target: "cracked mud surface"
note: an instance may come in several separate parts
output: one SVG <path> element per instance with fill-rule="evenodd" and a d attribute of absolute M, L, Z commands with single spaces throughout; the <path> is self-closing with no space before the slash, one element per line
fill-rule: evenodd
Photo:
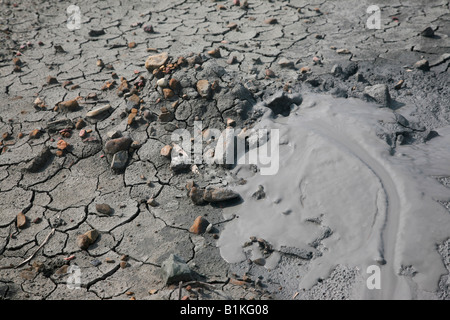
<path fill-rule="evenodd" d="M 177 129 L 194 130 L 194 122 L 201 119 L 204 128 L 226 129 L 228 119 L 233 119 L 237 128 L 252 127 L 260 115 L 252 108 L 280 90 L 323 92 L 339 97 L 365 98 L 364 88 L 378 84 L 386 84 L 392 101 L 389 107 L 421 127 L 392 127 L 392 134 L 382 137 L 393 149 L 397 143 L 423 144 L 436 129 L 450 124 L 449 93 L 449 53 L 450 14 L 448 1 L 387 1 L 380 4 L 382 21 L 380 31 L 365 28 L 370 1 L 250 1 L 247 9 L 232 5 L 232 1 L 175 0 L 171 1 L 80 1 L 82 24 L 79 30 L 71 31 L 66 27 L 68 1 L 16 1 L 2 0 L 0 4 L 0 183 L 0 299 L 178 299 L 178 286 L 165 284 L 160 277 L 162 263 L 173 253 L 186 261 L 194 275 L 190 290 L 182 289 L 182 296 L 199 299 L 353 299 L 352 285 L 362 279 L 355 266 L 338 266 L 329 277 L 307 292 L 298 295 L 298 283 L 312 259 L 295 252 L 280 252 L 280 262 L 273 271 L 251 262 L 229 264 L 221 258 L 216 242 L 228 220 L 223 214 L 223 207 L 232 208 L 240 203 L 235 200 L 197 205 L 187 195 L 186 184 L 193 180 L 200 187 L 231 187 L 238 182 L 227 168 L 216 165 L 198 165 L 198 173 L 188 170 L 180 172 L 171 169 L 171 160 L 160 154 L 161 148 L 171 143 L 171 134 Z M 112 170 L 113 155 L 105 147 L 113 131 L 132 138 L 124 170 Z M 148 71 L 144 65 L 148 56 L 167 51 L 172 67 L 156 72 Z M 75 264 L 81 269 L 81 289 L 67 289 L 68 266 Z M 212 231 L 198 235 L 189 230 L 197 216 L 204 216 L 213 226 Z M 99 237 L 85 251 L 77 245 L 77 237 L 92 229 L 99 231 Z M 440 291 L 421 298 L 449 299 L 448 276 L 444 276 L 439 285 Z M 179 81 L 170 93 L 157 86 L 157 81 L 163 77 Z M 437 248 L 446 266 L 450 270 L 448 240 Z M 196 88 L 199 80 L 207 80 L 212 87 L 206 98 Z M 78 108 L 67 111 L 58 103 L 78 98 Z M 86 113 L 108 104 L 112 107 L 95 118 Z M 98 214 L 97 204 L 108 204 L 113 211 L 109 214 Z M 424 71 L 413 66 L 421 59 L 429 60 L 429 70 Z M 420 34 L 429 25 L 436 31 L 434 37 L 425 37 Z M 17 226 L 20 211 L 26 216 L 25 226 Z M 400 89 L 394 88 L 400 80 L 405 81 Z M 77 126 L 79 119 L 84 119 L 85 127 Z M 449 177 L 440 177 L 444 186 Z M 150 24 L 154 32 L 143 30 Z M 220 49 L 220 56 L 209 51 Z M 60 139 L 69 145 L 61 147 Z"/>

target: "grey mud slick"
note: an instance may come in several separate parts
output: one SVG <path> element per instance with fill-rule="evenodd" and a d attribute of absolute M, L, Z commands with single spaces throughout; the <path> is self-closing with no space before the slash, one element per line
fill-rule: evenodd
<path fill-rule="evenodd" d="M 439 201 L 449 201 L 450 191 L 438 179 L 450 176 L 450 127 L 438 129 L 439 136 L 421 145 L 398 145 L 394 150 L 381 138 L 389 125 L 397 122 L 394 111 L 355 99 L 339 99 L 324 95 L 308 94 L 301 105 L 291 112 L 290 116 L 273 118 L 269 109 L 256 128 L 280 129 L 280 163 L 277 175 L 261 175 L 250 170 L 249 166 L 241 165 L 235 168 L 237 176 L 246 179 L 247 183 L 236 188 L 245 200 L 238 208 L 231 209 L 224 214 L 239 217 L 227 224 L 218 242 L 221 254 L 227 262 L 236 263 L 247 259 L 242 245 L 253 236 L 262 238 L 272 244 L 275 252 L 267 259 L 266 268 L 275 268 L 279 257 L 277 250 L 283 247 L 291 247 L 312 252 L 313 256 L 307 271 L 298 281 L 299 289 L 307 289 L 328 276 L 338 264 L 357 268 L 366 280 L 371 274 L 365 272 L 370 265 L 378 265 L 381 271 L 381 290 L 367 290 L 366 281 L 361 281 L 356 296 L 369 299 L 408 299 L 420 297 L 437 290 L 440 278 L 447 272 L 436 246 L 450 237 L 450 214 Z M 266 197 L 258 200 L 251 196 L 263 185 Z M 324 229 L 332 230 L 324 237 Z"/>

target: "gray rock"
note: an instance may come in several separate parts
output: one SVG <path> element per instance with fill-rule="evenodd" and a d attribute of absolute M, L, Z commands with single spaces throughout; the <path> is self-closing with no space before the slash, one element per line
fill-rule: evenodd
<path fill-rule="evenodd" d="M 65 129 L 73 129 L 75 126 L 71 119 L 62 119 L 60 120 L 52 121 L 47 123 L 47 130 L 51 131 L 49 132 L 54 132 L 59 131 Z"/>
<path fill-rule="evenodd" d="M 369 86 L 364 89 L 364 95 L 370 100 L 374 101 L 379 104 L 383 107 L 389 107 L 391 104 L 391 99 L 387 85 L 383 84 L 378 84 L 373 86 Z"/>
<path fill-rule="evenodd" d="M 266 195 L 264 191 L 264 187 L 261 185 L 259 185 L 258 190 L 254 193 L 252 195 L 253 198 L 257 200 L 259 200 L 265 198 Z"/>
<path fill-rule="evenodd" d="M 128 151 L 123 150 L 114 154 L 113 159 L 111 165 L 111 169 L 119 171 L 119 170 L 123 170 L 126 166 L 128 161 Z"/>
<path fill-rule="evenodd" d="M 189 267 L 184 260 L 176 255 L 172 254 L 162 263 L 161 268 L 162 276 L 164 283 L 169 284 L 176 284 L 182 281 L 192 281 L 192 276 L 191 271 Z"/>
<path fill-rule="evenodd" d="M 421 32 L 421 36 L 426 37 L 430 37 L 430 38 L 434 37 L 434 29 L 430 27 L 428 27 Z"/>

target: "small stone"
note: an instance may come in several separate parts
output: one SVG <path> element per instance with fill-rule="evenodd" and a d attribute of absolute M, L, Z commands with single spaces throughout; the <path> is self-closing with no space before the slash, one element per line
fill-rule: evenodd
<path fill-rule="evenodd" d="M 169 83 L 169 87 L 174 91 L 175 91 L 179 89 L 180 85 L 178 80 L 174 78 L 170 79 Z"/>
<path fill-rule="evenodd" d="M 88 34 L 89 34 L 89 36 L 93 37 L 97 37 L 105 34 L 105 31 L 103 29 L 97 30 L 93 30 L 91 29 Z"/>
<path fill-rule="evenodd" d="M 184 260 L 176 255 L 172 254 L 161 264 L 162 277 L 164 282 L 169 285 L 174 283 L 177 284 L 181 281 L 188 281 L 192 280 L 192 276 L 191 271 L 189 267 Z"/>
<path fill-rule="evenodd" d="M 16 220 L 16 224 L 17 228 L 21 229 L 25 227 L 27 223 L 27 217 L 21 212 L 17 215 Z"/>
<path fill-rule="evenodd" d="M 218 58 L 222 57 L 221 56 L 220 50 L 219 48 L 215 48 L 215 49 L 208 51 L 208 54 L 213 57 Z"/>
<path fill-rule="evenodd" d="M 102 59 L 98 59 L 96 63 L 97 66 L 100 67 L 104 67 L 105 66 L 103 60 Z"/>
<path fill-rule="evenodd" d="M 105 146 L 105 152 L 109 154 L 114 154 L 118 152 L 124 150 L 128 150 L 133 140 L 129 137 L 120 137 L 122 138 L 113 139 L 108 141 Z"/>
<path fill-rule="evenodd" d="M 154 31 L 153 27 L 151 26 L 153 25 L 147 25 L 143 27 L 144 31 L 144 32 L 149 33 L 153 33 Z"/>
<path fill-rule="evenodd" d="M 308 67 L 302 67 L 300 70 L 300 71 L 302 74 L 310 72 L 312 70 Z"/>
<path fill-rule="evenodd" d="M 230 30 L 236 29 L 238 25 L 235 23 L 229 23 L 227 26 L 227 28 L 232 29 Z"/>
<path fill-rule="evenodd" d="M 121 261 L 128 261 L 129 257 L 128 255 L 122 255 L 120 258 Z"/>
<path fill-rule="evenodd" d="M 106 259 L 105 257 L 105 262 L 108 263 L 113 264 L 111 263 L 115 263 L 115 260 L 107 257 Z"/>
<path fill-rule="evenodd" d="M 111 215 L 113 213 L 113 209 L 107 204 L 96 204 L 96 211 L 101 214 L 107 215 Z"/>
<path fill-rule="evenodd" d="M 91 244 L 89 238 L 84 234 L 78 236 L 76 241 L 79 248 L 83 249 L 83 250 L 87 249 L 90 245 Z"/>
<path fill-rule="evenodd" d="M 9 132 L 6 132 L 2 134 L 2 138 L 3 140 L 7 140 L 10 139 L 11 135 Z"/>
<path fill-rule="evenodd" d="M 397 90 L 400 90 L 402 87 L 404 83 L 404 80 L 399 80 L 401 81 L 398 81 L 394 88 Z"/>
<path fill-rule="evenodd" d="M 197 90 L 201 97 L 206 98 L 207 98 L 210 96 L 211 92 L 211 87 L 209 82 L 207 81 L 209 80 L 201 80 L 197 82 Z"/>
<path fill-rule="evenodd" d="M 135 42 L 131 42 L 129 43 L 128 44 L 128 48 L 135 48 L 136 47 L 136 43 Z"/>
<path fill-rule="evenodd" d="M 79 107 L 78 100 L 76 99 L 66 101 L 58 103 L 58 110 L 62 112 L 69 112 L 76 111 Z"/>
<path fill-rule="evenodd" d="M 430 27 L 428 27 L 421 32 L 421 36 L 425 37 L 429 37 L 430 38 L 434 37 L 434 29 Z"/>
<path fill-rule="evenodd" d="M 108 105 L 103 106 L 95 109 L 91 111 L 86 114 L 87 117 L 95 117 L 107 111 L 111 108 L 111 105 L 108 104 Z"/>
<path fill-rule="evenodd" d="M 430 68 L 428 60 L 424 59 L 419 61 L 414 64 L 414 68 L 425 71 L 429 71 Z"/>
<path fill-rule="evenodd" d="M 275 75 L 274 71 L 273 71 L 270 69 L 266 69 L 265 72 L 266 77 L 273 78 L 275 77 Z"/>
<path fill-rule="evenodd" d="M 210 203 L 225 201 L 238 198 L 239 194 L 231 190 L 227 189 L 214 187 L 209 187 L 211 188 L 207 188 L 204 192 L 203 199 L 208 202 L 212 202 Z"/>
<path fill-rule="evenodd" d="M 167 79 L 163 78 L 162 78 L 158 80 L 157 79 L 157 84 L 158 86 L 163 88 L 167 87 L 168 83 Z"/>
<path fill-rule="evenodd" d="M 136 117 L 137 113 L 136 114 L 137 109 L 132 109 L 132 111 L 135 110 L 135 112 L 132 112 L 128 115 L 127 122 L 128 125 L 132 125 L 133 124 Z"/>
<path fill-rule="evenodd" d="M 48 76 L 46 80 L 47 84 L 50 85 L 54 84 L 58 84 L 58 79 L 57 81 L 56 77 L 50 76 Z"/>
<path fill-rule="evenodd" d="M 107 132 L 107 134 L 106 134 L 109 139 L 114 139 L 119 138 L 123 135 L 122 134 L 120 130 L 114 130 Z"/>
<path fill-rule="evenodd" d="M 165 88 L 163 90 L 163 94 L 165 99 L 169 99 L 173 97 L 175 95 L 173 91 L 171 90 L 173 89 Z"/>
<path fill-rule="evenodd" d="M 196 234 L 200 234 L 205 233 L 207 226 L 208 228 L 209 223 L 204 217 L 200 216 L 198 216 L 195 220 L 193 224 L 190 228 L 189 231 L 192 233 Z"/>
<path fill-rule="evenodd" d="M 258 264 L 256 265 L 264 266 L 266 262 L 264 258 L 258 258 L 254 260 L 253 259 L 253 263 Z"/>
<path fill-rule="evenodd" d="M 171 153 L 172 149 L 172 147 L 173 146 L 167 145 L 163 147 L 160 152 L 161 156 L 163 156 L 167 158 L 170 158 Z"/>
<path fill-rule="evenodd" d="M 279 21 L 275 18 L 271 18 L 264 20 L 264 23 L 267 24 L 277 24 L 278 22 Z"/>
<path fill-rule="evenodd" d="M 169 57 L 167 52 L 163 52 L 163 53 L 151 56 L 148 57 L 145 63 L 145 66 L 147 70 L 151 71 L 155 69 L 159 68 L 164 65 L 167 61 Z"/>
<path fill-rule="evenodd" d="M 239 6 L 240 4 L 240 0 L 233 0 L 233 4 L 236 6 Z"/>
<path fill-rule="evenodd" d="M 126 261 L 122 261 L 119 263 L 120 267 L 120 268 L 124 269 L 128 266 L 128 262 Z"/>
<path fill-rule="evenodd" d="M 33 139 L 38 139 L 41 135 L 41 131 L 38 129 L 34 129 L 29 135 L 30 138 Z"/>
<path fill-rule="evenodd" d="M 90 243 L 91 244 L 93 244 L 97 239 L 99 235 L 99 232 L 95 229 L 93 229 L 88 231 L 83 235 L 85 235 Z"/>
<path fill-rule="evenodd" d="M 85 123 L 84 119 L 80 119 L 76 122 L 75 127 L 78 131 L 79 130 L 85 127 L 86 125 L 86 121 Z"/>
<path fill-rule="evenodd" d="M 228 118 L 226 122 L 227 127 L 234 127 L 236 125 L 236 121 L 234 119 Z"/>
<path fill-rule="evenodd" d="M 217 9 L 220 10 L 226 10 L 227 8 L 223 5 L 219 4 L 218 6 L 217 4 Z"/>
<path fill-rule="evenodd" d="M 61 139 L 57 143 L 57 149 L 63 151 L 67 149 L 69 145 L 67 142 Z"/>
<path fill-rule="evenodd" d="M 352 53 L 347 49 L 343 48 L 342 49 L 338 49 L 335 51 L 339 54 L 348 54 Z"/>
<path fill-rule="evenodd" d="M 111 165 L 111 169 L 119 171 L 124 169 L 126 167 L 128 160 L 128 151 L 122 150 L 123 151 L 118 151 L 118 152 L 114 154 Z"/>
<path fill-rule="evenodd" d="M 100 266 L 98 265 L 101 265 L 101 261 L 97 259 L 95 259 L 90 262 L 94 267 Z"/>
<path fill-rule="evenodd" d="M 87 133 L 86 134 L 86 130 L 82 129 L 81 131 L 80 129 L 79 136 L 79 137 L 83 138 L 86 137 Z"/>

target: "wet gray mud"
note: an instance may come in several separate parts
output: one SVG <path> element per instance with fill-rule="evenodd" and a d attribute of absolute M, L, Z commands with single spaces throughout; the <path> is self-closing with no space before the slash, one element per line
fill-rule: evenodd
<path fill-rule="evenodd" d="M 237 1 L 176 0 L 172 1 L 78 1 L 76 11 L 68 1 L 0 1 L 0 300 L 116 299 L 156 300 L 161 299 L 251 299 L 449 299 L 450 180 L 449 1 L 383 1 L 379 3 L 380 28 L 370 29 L 366 23 L 378 13 L 366 11 L 373 3 L 366 1 Z M 172 139 L 183 128 L 187 134 L 183 140 Z M 184 163 L 193 152 L 201 161 Z"/>

